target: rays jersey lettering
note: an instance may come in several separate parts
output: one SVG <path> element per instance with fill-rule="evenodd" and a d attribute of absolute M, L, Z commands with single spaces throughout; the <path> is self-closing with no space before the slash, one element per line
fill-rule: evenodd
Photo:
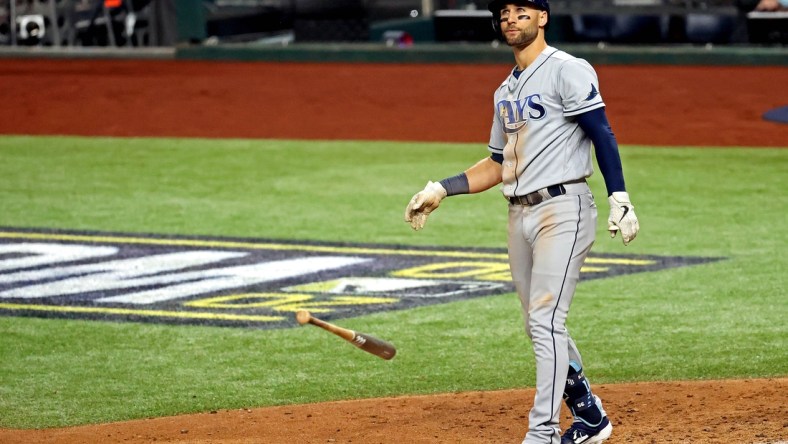
<path fill-rule="evenodd" d="M 534 94 L 515 100 L 502 100 L 497 103 L 497 110 L 503 124 L 504 133 L 513 133 L 518 131 L 528 124 L 529 119 L 536 120 L 542 119 L 548 114 L 545 108 L 542 104 L 542 99 L 540 94 Z"/>

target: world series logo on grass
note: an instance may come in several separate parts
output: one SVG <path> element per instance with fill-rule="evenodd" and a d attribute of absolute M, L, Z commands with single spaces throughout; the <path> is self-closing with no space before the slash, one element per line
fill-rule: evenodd
<path fill-rule="evenodd" d="M 296 325 L 292 317 L 297 310 L 307 310 L 326 319 L 346 318 L 376 311 L 397 310 L 513 291 L 505 250 L 413 247 L 194 237 L 173 237 L 64 231 L 47 231 L 0 229 L 0 315 L 74 318 L 277 328 Z M 716 260 L 711 258 L 605 255 L 591 254 L 582 270 L 581 279 L 591 279 L 688 265 Z"/>

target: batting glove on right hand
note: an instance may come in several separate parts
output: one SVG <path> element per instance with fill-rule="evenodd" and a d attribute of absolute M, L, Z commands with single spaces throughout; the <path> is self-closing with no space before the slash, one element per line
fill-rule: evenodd
<path fill-rule="evenodd" d="M 447 191 L 440 183 L 429 181 L 424 189 L 413 196 L 406 208 L 405 213 L 405 221 L 409 223 L 413 229 L 417 231 L 423 228 L 430 213 L 438 207 L 443 198 L 447 197 Z"/>
<path fill-rule="evenodd" d="M 639 223 L 627 192 L 614 192 L 608 199 L 610 206 L 610 214 L 608 220 L 608 229 L 613 239 L 619 230 L 621 231 L 623 243 L 627 245 L 635 238 L 639 230 Z"/>

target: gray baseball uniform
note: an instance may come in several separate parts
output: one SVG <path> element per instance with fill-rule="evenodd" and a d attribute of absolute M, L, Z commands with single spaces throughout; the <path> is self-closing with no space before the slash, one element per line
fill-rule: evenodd
<path fill-rule="evenodd" d="M 529 419 L 529 429 L 525 442 L 560 442 L 560 431 L 558 421 L 570 360 L 582 365 L 581 357 L 565 325 L 582 265 L 595 239 L 597 208 L 585 179 L 592 174 L 591 141 L 572 117 L 604 106 L 594 69 L 585 61 L 549 46 L 518 77 L 511 73 L 495 93 L 495 111 L 489 145 L 490 152 L 503 156 L 501 192 L 510 200 L 508 238 L 511 273 L 521 302 L 527 335 L 532 339 L 536 360 L 536 395 Z"/>
<path fill-rule="evenodd" d="M 405 219 L 415 231 L 422 229 L 428 217 L 446 196 L 482 192 L 499 184 L 509 203 L 508 243 L 511 273 L 521 302 L 527 335 L 532 339 L 536 360 L 536 393 L 524 444 L 600 444 L 610 437 L 613 428 L 599 398 L 593 392 L 584 374 L 581 357 L 566 327 L 566 321 L 583 263 L 595 239 L 597 210 L 586 180 L 593 172 L 591 152 L 592 140 L 599 169 L 605 181 L 610 207 L 608 229 L 613 237 L 620 231 L 625 246 L 636 237 L 639 225 L 625 186 L 617 142 L 607 119 L 595 71 L 587 62 L 551 47 L 544 40 L 544 28 L 548 25 L 550 9 L 548 0 L 491 0 L 488 5 L 496 33 L 512 48 L 518 66 L 495 92 L 494 116 L 489 145 L 490 157 L 483 159 L 461 173 L 427 185 L 412 197 L 406 208 Z M 561 437 L 559 422 L 562 397 L 573 416 L 572 424 Z"/>

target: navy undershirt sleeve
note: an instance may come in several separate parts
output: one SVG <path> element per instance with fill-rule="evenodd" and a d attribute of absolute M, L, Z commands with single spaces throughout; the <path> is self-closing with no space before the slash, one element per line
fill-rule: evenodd
<path fill-rule="evenodd" d="M 595 152 L 598 164 L 606 185 L 608 195 L 618 191 L 626 191 L 621 162 L 616 139 L 608 121 L 603 107 L 586 112 L 577 116 L 577 121 L 580 127 L 592 141 L 595 148 Z"/>
<path fill-rule="evenodd" d="M 500 164 L 504 163 L 503 162 L 503 154 L 500 154 L 492 153 L 490 157 L 491 157 L 492 160 Z"/>

